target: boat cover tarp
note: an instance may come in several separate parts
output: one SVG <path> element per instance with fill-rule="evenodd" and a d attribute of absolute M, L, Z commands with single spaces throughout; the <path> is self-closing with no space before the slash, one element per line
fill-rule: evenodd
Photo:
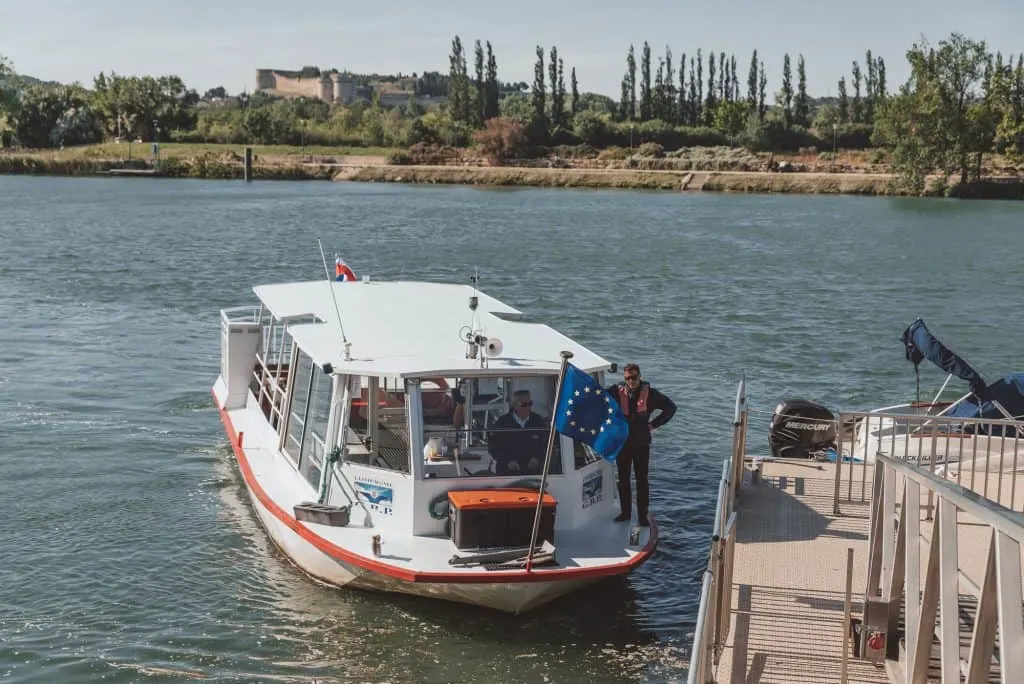
<path fill-rule="evenodd" d="M 1024 420 L 1024 373 L 1012 373 L 989 385 L 980 396 L 970 396 L 944 415 L 950 417 L 991 419 L 1006 419 L 1005 415 L 996 408 L 992 401 L 998 402 L 1015 419 Z M 984 430 L 995 437 L 1002 434 L 1002 426 L 991 426 L 991 430 Z M 1015 430 L 1011 427 L 1007 432 L 1007 436 L 1014 436 Z"/>
<path fill-rule="evenodd" d="M 901 339 L 905 345 L 906 357 L 917 367 L 923 359 L 928 359 L 945 371 L 970 383 L 971 391 L 978 395 L 985 391 L 986 384 L 979 374 L 969 363 L 946 346 L 929 332 L 922 318 L 917 318 L 902 334 Z"/>

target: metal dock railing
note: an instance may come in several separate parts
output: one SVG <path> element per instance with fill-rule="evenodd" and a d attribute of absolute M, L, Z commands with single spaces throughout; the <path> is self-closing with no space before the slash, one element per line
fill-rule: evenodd
<path fill-rule="evenodd" d="M 954 419 L 887 413 L 843 413 L 836 424 L 850 428 L 840 438 L 838 463 L 750 458 L 746 453 L 747 401 L 745 381 L 737 392 L 732 450 L 723 467 L 691 658 L 689 683 L 726 682 L 843 682 L 1020 682 L 1024 657 L 1024 610 L 1022 606 L 1022 561 L 1024 486 L 1024 444 L 1018 444 L 1024 423 L 1006 420 Z"/>

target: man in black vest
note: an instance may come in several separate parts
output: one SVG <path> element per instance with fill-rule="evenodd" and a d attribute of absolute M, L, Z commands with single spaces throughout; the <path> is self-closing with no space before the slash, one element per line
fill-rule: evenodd
<path fill-rule="evenodd" d="M 621 409 L 629 425 L 628 437 L 617 457 L 619 497 L 621 513 L 614 519 L 617 523 L 631 520 L 632 502 L 630 476 L 632 466 L 636 469 L 638 525 L 648 526 L 649 483 L 648 479 L 652 431 L 668 422 L 676 412 L 676 406 L 673 401 L 640 379 L 640 367 L 633 362 L 624 367 L 623 383 L 608 389 L 614 397 L 618 397 Z M 657 416 L 651 417 L 655 410 L 659 412 Z"/>

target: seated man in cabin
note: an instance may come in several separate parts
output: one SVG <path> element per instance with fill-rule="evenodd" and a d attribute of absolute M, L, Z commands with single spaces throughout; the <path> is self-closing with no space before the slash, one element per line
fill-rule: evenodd
<path fill-rule="evenodd" d="M 540 415 L 532 411 L 533 402 L 529 390 L 518 390 L 513 393 L 512 409 L 494 423 L 488 435 L 488 445 L 490 454 L 495 462 L 495 472 L 499 475 L 539 474 L 543 467 L 548 438 L 549 425 Z"/>

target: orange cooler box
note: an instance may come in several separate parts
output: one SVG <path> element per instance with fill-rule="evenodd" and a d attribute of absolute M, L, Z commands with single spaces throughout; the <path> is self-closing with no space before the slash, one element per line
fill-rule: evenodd
<path fill-rule="evenodd" d="M 497 489 L 448 491 L 451 538 L 457 549 L 508 547 L 529 547 L 538 497 L 536 490 L 505 488 Z M 544 493 L 537 543 L 547 540 L 553 543 L 555 514 L 557 502 L 552 495 Z"/>

